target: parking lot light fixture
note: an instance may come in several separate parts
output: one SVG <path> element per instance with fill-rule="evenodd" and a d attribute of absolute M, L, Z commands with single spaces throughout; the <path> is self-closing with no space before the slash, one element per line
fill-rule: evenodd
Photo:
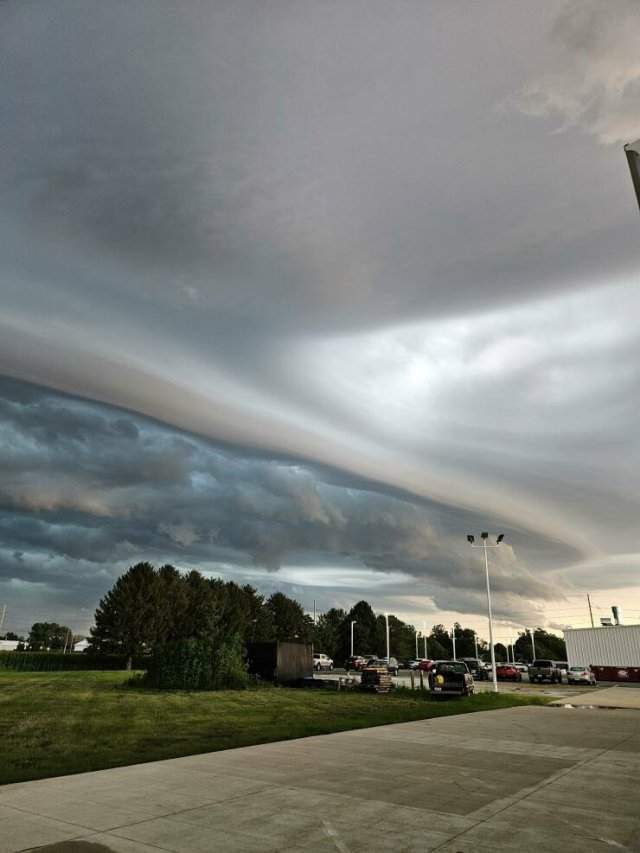
<path fill-rule="evenodd" d="M 532 652 L 532 662 L 535 661 L 536 657 L 535 646 L 534 631 L 531 629 L 529 629 L 529 633 L 531 638 Z"/>
<path fill-rule="evenodd" d="M 451 633 L 452 640 L 453 654 L 453 661 L 457 660 L 456 649 L 456 645 L 455 624 L 452 628 Z"/>
<path fill-rule="evenodd" d="M 428 659 L 427 637 L 427 630 L 426 621 L 423 626 L 424 649 L 424 659 Z"/>
<path fill-rule="evenodd" d="M 351 620 L 350 629 L 350 639 L 351 657 L 355 656 L 354 655 L 354 627 L 356 623 L 357 625 L 357 620 Z"/>
<path fill-rule="evenodd" d="M 389 618 L 389 614 L 385 612 L 386 630 L 386 652 L 387 660 L 391 659 L 390 658 L 390 639 Z"/>
<path fill-rule="evenodd" d="M 499 547 L 504 538 L 504 534 L 499 534 L 496 540 L 495 544 L 488 543 L 489 534 L 485 530 L 481 534 L 482 543 L 474 544 L 474 538 L 471 534 L 467 535 L 467 540 L 472 548 L 482 548 L 484 552 L 486 585 L 489 629 L 489 638 L 492 670 L 493 692 L 497 693 L 498 689 L 495 654 L 495 650 L 493 638 L 493 623 L 490 584 L 488 562 L 488 548 L 492 548 Z"/>
<path fill-rule="evenodd" d="M 631 175 L 632 181 L 639 207 L 640 207 L 640 138 L 633 143 L 626 144 L 624 148 Z"/>

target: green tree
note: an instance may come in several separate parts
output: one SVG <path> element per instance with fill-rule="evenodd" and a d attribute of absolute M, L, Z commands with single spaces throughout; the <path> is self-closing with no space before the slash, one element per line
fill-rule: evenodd
<path fill-rule="evenodd" d="M 100 602 L 95 614 L 95 625 L 91 630 L 91 645 L 97 653 L 123 653 L 127 655 L 127 668 L 131 669 L 133 656 L 151 648 L 158 638 L 162 623 L 160 612 L 161 587 L 156 572 L 151 564 L 144 562 L 135 565 L 117 579 L 113 587 Z"/>
<path fill-rule="evenodd" d="M 341 650 L 343 645 L 345 631 L 350 630 L 346 624 L 346 612 L 339 608 L 332 608 L 319 616 L 313 631 L 313 639 L 315 651 L 326 653 L 336 661 L 342 662 Z"/>
<path fill-rule="evenodd" d="M 30 630 L 28 640 L 28 650 L 33 651 L 51 650 L 54 651 L 63 650 L 69 642 L 69 638 L 72 633 L 69 627 L 52 622 L 38 622 L 33 624 Z"/>
<path fill-rule="evenodd" d="M 565 661 L 567 657 L 566 646 L 564 639 L 539 627 L 534 630 L 535 652 L 537 658 Z M 515 644 L 516 657 L 520 659 L 529 661 L 533 659 L 533 650 L 530 635 L 526 632 L 521 632 Z"/>
<path fill-rule="evenodd" d="M 453 646 L 450 632 L 441 624 L 435 624 L 432 629 L 431 634 L 428 640 L 430 658 L 435 659 L 450 659 L 453 654 Z M 441 657 L 436 657 L 436 652 L 441 653 Z"/>
<path fill-rule="evenodd" d="M 184 625 L 190 601 L 189 590 L 184 577 L 175 567 L 169 564 L 164 564 L 157 572 L 158 589 L 157 594 L 158 605 L 156 639 L 157 642 L 167 642 L 179 639 L 184 634 Z"/>
<path fill-rule="evenodd" d="M 337 659 L 341 661 L 345 660 L 350 654 L 350 631 L 351 621 L 355 621 L 354 630 L 354 653 L 366 656 L 370 655 L 375 656 L 382 652 L 383 645 L 378 648 L 378 629 L 376 616 L 371 606 L 368 602 L 361 600 L 353 606 L 346 616 L 345 621 L 345 628 L 341 636 L 340 650 Z"/>
<path fill-rule="evenodd" d="M 305 613 L 302 607 L 298 602 L 279 592 L 274 594 L 267 600 L 267 607 L 270 612 L 274 629 L 275 638 L 279 640 L 290 640 L 295 638 L 306 641 L 310 641 L 312 636 L 313 622 Z"/>

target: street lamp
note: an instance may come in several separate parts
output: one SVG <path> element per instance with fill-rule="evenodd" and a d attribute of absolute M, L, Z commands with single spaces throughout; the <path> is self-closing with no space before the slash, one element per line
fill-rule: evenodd
<path fill-rule="evenodd" d="M 534 631 L 531 629 L 529 629 L 530 639 L 531 637 L 532 653 L 532 662 L 536 660 L 535 644 L 534 635 Z"/>
<path fill-rule="evenodd" d="M 454 625 L 451 630 L 452 643 L 453 649 L 453 660 L 455 661 L 457 660 L 456 651 L 456 644 L 455 625 Z"/>
<path fill-rule="evenodd" d="M 633 184 L 639 206 L 640 206 L 640 138 L 636 142 L 627 144 L 624 147 L 625 152 L 630 170 Z"/>
<path fill-rule="evenodd" d="M 390 658 L 390 639 L 389 618 L 389 614 L 385 612 L 386 628 L 386 642 L 387 662 Z"/>
<path fill-rule="evenodd" d="M 356 620 L 352 620 L 350 624 L 350 629 L 351 651 L 351 657 L 355 656 L 354 655 L 354 625 L 358 623 L 357 622 Z"/>
<path fill-rule="evenodd" d="M 426 621 L 423 626 L 424 651 L 424 659 L 428 659 L 427 635 L 427 630 Z"/>
<path fill-rule="evenodd" d="M 498 693 L 498 688 L 495 655 L 495 651 L 493 637 L 493 624 L 490 585 L 488 563 L 488 553 L 487 549 L 491 547 L 498 547 L 502 542 L 504 538 L 504 534 L 498 534 L 495 544 L 488 544 L 489 532 L 481 532 L 482 543 L 475 544 L 475 538 L 472 534 L 467 535 L 467 540 L 472 548 L 482 548 L 484 552 L 488 615 L 489 627 L 489 637 L 492 669 L 493 687 L 493 692 Z"/>

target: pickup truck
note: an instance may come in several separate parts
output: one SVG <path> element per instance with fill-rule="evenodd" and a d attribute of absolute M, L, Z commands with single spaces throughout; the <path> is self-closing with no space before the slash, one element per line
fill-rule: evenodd
<path fill-rule="evenodd" d="M 529 682 L 532 683 L 548 681 L 552 683 L 562 683 L 562 670 L 558 667 L 554 661 L 546 659 L 539 659 L 533 661 L 528 670 Z"/>
<path fill-rule="evenodd" d="M 431 690 L 435 695 L 444 696 L 468 696 L 474 694 L 474 685 L 473 678 L 464 662 L 460 661 L 451 661 L 439 660 L 434 662 L 433 666 L 429 673 L 429 685 Z"/>

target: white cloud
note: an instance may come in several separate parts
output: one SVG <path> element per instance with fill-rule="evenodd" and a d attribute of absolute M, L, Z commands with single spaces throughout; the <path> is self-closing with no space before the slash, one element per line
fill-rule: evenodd
<path fill-rule="evenodd" d="M 547 117 L 557 121 L 556 131 L 561 132 L 573 127 L 578 127 L 593 135 L 603 144 L 630 142 L 635 139 L 640 131 L 640 7 L 637 0 L 618 0 L 608 3 L 601 0 L 569 0 L 557 18 L 551 33 L 553 49 L 551 58 L 544 63 L 545 69 L 526 84 L 512 103 L 525 114 L 536 117 Z"/>

